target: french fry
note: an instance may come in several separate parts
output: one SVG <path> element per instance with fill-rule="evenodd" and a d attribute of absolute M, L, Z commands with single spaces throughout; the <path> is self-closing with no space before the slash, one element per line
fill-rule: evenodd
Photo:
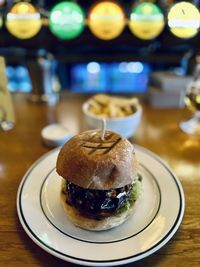
<path fill-rule="evenodd" d="M 128 116 L 136 112 L 137 107 L 139 103 L 137 98 L 129 98 L 117 97 L 113 97 L 103 94 L 99 94 L 94 96 L 88 101 L 89 105 L 89 112 L 100 117 L 105 118 L 119 118 Z"/>
<path fill-rule="evenodd" d="M 104 94 L 98 94 L 94 96 L 93 95 L 93 100 L 94 100 L 98 103 L 104 106 L 108 104 L 110 101 L 110 97 Z"/>

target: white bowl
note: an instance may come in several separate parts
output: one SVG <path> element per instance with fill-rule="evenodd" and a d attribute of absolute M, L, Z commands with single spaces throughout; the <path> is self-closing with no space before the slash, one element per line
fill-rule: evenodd
<path fill-rule="evenodd" d="M 136 132 L 141 121 L 142 113 L 142 109 L 141 105 L 137 105 L 136 108 L 136 112 L 131 115 L 124 117 L 118 118 L 114 118 L 106 119 L 106 130 L 108 130 L 116 132 L 122 135 L 127 138 L 133 137 Z M 82 108 L 87 126 L 91 129 L 101 129 L 102 123 L 102 119 L 99 117 L 89 112 L 89 103 L 85 102 L 82 107 Z"/>
<path fill-rule="evenodd" d="M 55 123 L 56 124 L 51 124 L 47 126 L 42 129 L 41 134 L 43 141 L 47 146 L 52 147 L 60 146 L 67 142 L 72 136 L 68 129 L 63 126 L 63 125 Z"/>

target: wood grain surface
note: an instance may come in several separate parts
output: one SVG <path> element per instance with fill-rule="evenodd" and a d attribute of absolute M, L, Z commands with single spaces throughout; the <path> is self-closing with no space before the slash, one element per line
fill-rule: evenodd
<path fill-rule="evenodd" d="M 6 132 L 0 131 L 0 266 L 13 267 L 19 267 L 28 266 L 32 267 L 41 266 L 49 266 L 53 267 L 64 266 L 75 266 L 75 265 L 61 260 L 47 253 L 37 246 L 33 242 L 27 235 L 19 222 L 16 210 L 16 196 L 19 184 L 24 174 L 31 165 L 41 156 L 50 150 L 42 143 L 41 136 L 41 129 L 48 124 L 55 122 L 60 122 L 67 126 L 74 134 L 86 129 L 81 108 L 86 96 L 63 95 L 58 105 L 51 107 L 44 104 L 32 103 L 28 101 L 27 96 L 23 95 L 13 96 L 16 119 L 16 125 L 13 130 Z M 171 167 L 179 178 L 184 188 L 186 204 L 185 214 L 181 225 L 179 229 L 172 239 L 166 245 L 153 255 L 138 262 L 130 264 L 126 266 L 145 267 L 149 266 L 170 267 L 199 267 L 200 265 L 200 137 L 192 137 L 185 134 L 180 130 L 178 125 L 180 121 L 188 118 L 192 115 L 186 110 L 176 109 L 154 109 L 145 104 L 143 104 L 144 110 L 142 121 L 136 135 L 131 141 L 149 149 L 161 156 Z"/>

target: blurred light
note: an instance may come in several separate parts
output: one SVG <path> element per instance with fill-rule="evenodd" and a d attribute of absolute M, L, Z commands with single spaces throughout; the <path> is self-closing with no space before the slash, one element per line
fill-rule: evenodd
<path fill-rule="evenodd" d="M 28 78 L 29 74 L 27 69 L 23 66 L 18 66 L 17 68 L 16 66 L 15 73 L 16 71 L 16 76 L 19 78 Z"/>
<path fill-rule="evenodd" d="M 197 95 L 196 97 L 196 101 L 199 105 L 200 103 L 200 95 Z"/>
<path fill-rule="evenodd" d="M 94 35 L 100 39 L 106 40 L 110 40 L 115 38 L 119 36 L 123 30 L 125 25 L 125 15 L 122 9 L 119 4 L 118 4 L 113 1 L 101 1 L 93 6 L 89 13 L 88 20 L 88 25 L 91 31 Z"/>
<path fill-rule="evenodd" d="M 197 166 L 196 168 L 194 164 L 191 164 L 191 162 L 186 160 L 185 161 L 181 161 L 181 163 L 180 160 L 177 162 L 173 162 L 174 165 L 172 166 L 174 170 L 179 177 L 183 177 L 187 182 L 195 181 L 199 181 L 199 178 L 200 166 L 198 163 L 198 168 Z M 197 146 L 197 151 L 199 148 L 199 143 Z M 194 148 L 190 150 L 189 151 L 195 152 L 193 150 Z M 187 154 L 188 156 L 188 148 L 185 149 L 187 149 Z M 190 149 L 190 146 L 189 148 Z"/>
<path fill-rule="evenodd" d="M 138 62 L 131 62 L 127 64 L 127 69 L 129 72 L 136 73 L 140 73 L 142 72 L 144 68 L 142 63 Z"/>
<path fill-rule="evenodd" d="M 30 92 L 32 88 L 31 83 L 28 82 L 28 81 L 25 81 L 21 82 L 18 84 L 20 92 L 26 93 Z"/>
<path fill-rule="evenodd" d="M 122 73 L 126 73 L 127 71 L 127 62 L 121 62 L 119 65 L 119 71 Z"/>
<path fill-rule="evenodd" d="M 132 33 L 139 38 L 143 40 L 150 40 L 156 37 L 160 34 L 164 27 L 165 22 L 164 20 L 164 16 L 161 10 L 156 4 L 148 2 L 143 2 L 133 7 L 133 8 L 130 15 L 129 23 L 129 27 Z"/>
<path fill-rule="evenodd" d="M 197 8 L 192 4 L 188 2 L 182 2 L 175 4 L 170 10 L 168 14 L 168 26 L 170 27 L 170 31 L 176 36 L 180 38 L 190 38 L 195 36 L 198 32 L 198 30 L 200 26 L 200 14 Z"/>
<path fill-rule="evenodd" d="M 7 66 L 6 69 L 6 74 L 8 79 L 10 79 L 14 77 L 15 75 L 15 68 L 11 66 Z"/>
<path fill-rule="evenodd" d="M 28 13 L 29 11 L 29 6 L 25 3 L 22 2 L 19 6 L 18 8 L 18 12 L 21 13 Z"/>
<path fill-rule="evenodd" d="M 96 74 L 100 72 L 101 68 L 99 63 L 95 62 L 91 62 L 87 64 L 87 71 L 92 74 Z"/>
<path fill-rule="evenodd" d="M 22 92 L 30 92 L 32 87 L 31 81 L 30 78 L 28 71 L 26 67 L 22 65 L 19 65 L 15 67 L 11 66 L 7 66 L 6 68 L 6 72 L 8 80 L 8 88 L 10 92 L 17 92 L 15 91 Z"/>
<path fill-rule="evenodd" d="M 179 19 L 174 19 L 173 21 L 169 21 L 168 25 L 169 25 L 170 28 L 175 28 L 173 27 L 182 28 L 191 28 L 198 29 L 200 25 L 200 23 L 197 21 L 193 20 L 187 21 L 183 21 Z"/>
<path fill-rule="evenodd" d="M 5 173 L 6 169 L 5 168 L 5 163 L 4 165 L 1 161 L 0 163 L 0 177 L 4 177 L 3 176 Z"/>
<path fill-rule="evenodd" d="M 14 4 L 11 9 L 7 14 L 6 19 L 6 26 L 9 32 L 14 36 L 20 39 L 28 39 L 33 37 L 40 31 L 42 24 L 40 14 L 35 7 L 31 4 L 27 2 L 20 2 L 15 4 Z"/>
<path fill-rule="evenodd" d="M 89 62 L 88 64 L 84 63 L 77 64 L 73 64 L 71 70 L 71 90 L 77 92 L 93 93 L 102 92 L 106 92 L 107 88 L 107 70 L 105 62 L 100 64 L 96 62 Z"/>
<path fill-rule="evenodd" d="M 8 88 L 10 92 L 14 92 L 18 91 L 19 87 L 17 82 L 15 81 L 9 81 L 8 84 Z"/>
<path fill-rule="evenodd" d="M 51 19 L 52 23 L 59 23 L 60 17 L 62 14 L 63 13 L 59 10 L 57 10 L 53 12 L 51 16 Z"/>
<path fill-rule="evenodd" d="M 70 40 L 79 36 L 83 30 L 85 25 L 84 24 L 84 20 L 85 16 L 83 11 L 78 4 L 73 2 L 67 1 L 56 4 L 55 6 L 54 6 L 50 14 L 49 21 L 49 26 L 52 33 L 57 37 L 64 40 Z"/>
<path fill-rule="evenodd" d="M 5 2 L 5 0 L 0 0 L 0 6 L 4 4 Z"/>
<path fill-rule="evenodd" d="M 71 70 L 71 90 L 77 92 L 104 93 L 108 92 L 113 93 L 145 93 L 148 89 L 148 83 L 150 70 L 150 66 L 146 63 L 136 62 L 120 62 L 104 63 L 90 62 L 87 64 L 84 63 L 80 64 L 73 64 Z M 130 65 L 129 63 L 135 63 Z M 129 70 L 127 69 L 129 64 Z M 134 71 L 136 72 L 129 72 Z"/>

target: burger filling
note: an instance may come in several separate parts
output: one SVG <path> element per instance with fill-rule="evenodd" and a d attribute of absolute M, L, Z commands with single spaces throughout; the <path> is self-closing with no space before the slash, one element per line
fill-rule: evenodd
<path fill-rule="evenodd" d="M 141 181 L 142 179 L 140 175 L 137 176 L 133 183 L 120 188 L 115 189 L 105 190 L 86 189 L 78 186 L 68 181 L 67 180 L 64 186 L 63 191 L 66 195 L 66 200 L 69 204 L 73 206 L 83 215 L 98 219 L 112 215 L 118 213 L 120 213 L 128 209 L 136 200 L 140 191 L 141 187 Z"/>

